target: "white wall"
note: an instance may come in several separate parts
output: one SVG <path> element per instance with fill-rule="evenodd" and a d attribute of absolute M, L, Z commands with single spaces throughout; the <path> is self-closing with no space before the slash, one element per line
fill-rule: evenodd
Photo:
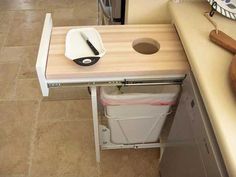
<path fill-rule="evenodd" d="M 171 19 L 168 8 L 168 1 L 171 1 L 169 0 L 126 0 L 126 16 L 125 23 L 128 24 L 139 24 L 166 23 L 170 23 L 171 21 Z M 205 0 L 181 0 L 184 1 L 207 1 Z"/>

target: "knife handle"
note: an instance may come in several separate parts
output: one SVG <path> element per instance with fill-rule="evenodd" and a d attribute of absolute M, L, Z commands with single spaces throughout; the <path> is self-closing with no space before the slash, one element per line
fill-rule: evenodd
<path fill-rule="evenodd" d="M 217 35 L 216 30 L 212 30 L 210 33 L 209 38 L 210 36 L 210 40 L 227 50 L 234 54 L 236 54 L 236 40 L 235 40 L 223 32 L 219 30 L 218 29 L 218 33 Z"/>
<path fill-rule="evenodd" d="M 90 48 L 93 52 L 95 55 L 99 55 L 99 52 L 97 50 L 89 40 L 86 40 L 86 41 Z"/>

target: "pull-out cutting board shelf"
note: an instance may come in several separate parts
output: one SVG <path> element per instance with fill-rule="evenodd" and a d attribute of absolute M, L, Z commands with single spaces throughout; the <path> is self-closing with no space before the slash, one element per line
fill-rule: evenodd
<path fill-rule="evenodd" d="M 180 83 L 189 69 L 187 58 L 177 33 L 173 25 L 169 24 L 149 25 L 99 26 L 93 26 L 100 33 L 104 46 L 106 50 L 106 54 L 94 65 L 85 67 L 79 65 L 65 57 L 65 41 L 67 32 L 71 29 L 78 28 L 85 28 L 80 26 L 76 27 L 53 27 L 51 14 L 47 14 L 45 20 L 36 66 L 38 76 L 43 96 L 49 96 L 49 87 L 69 85 L 77 85 L 90 86 L 91 90 L 92 109 L 93 117 L 94 136 L 96 156 L 97 163 L 100 161 L 99 129 L 98 118 L 97 86 L 102 85 L 121 85 L 119 84 L 128 85 L 163 84 Z M 157 49 L 153 48 L 152 50 L 141 48 L 141 52 L 150 53 L 150 51 L 157 51 L 156 53 L 150 54 L 145 54 L 139 53 L 140 47 L 137 41 L 145 42 L 152 41 L 151 44 L 140 46 L 144 46 L 156 45 Z M 148 147 L 160 147 L 159 143 L 148 145 Z M 117 148 L 112 145 L 106 148 Z M 133 47 L 135 44 L 135 50 Z"/>
<path fill-rule="evenodd" d="M 46 72 L 46 78 L 50 80 L 53 79 L 78 79 L 94 77 L 104 78 L 109 77 L 122 77 L 139 76 L 162 75 L 166 75 L 185 74 L 189 67 L 187 61 L 183 48 L 173 25 L 165 25 L 136 25 L 114 26 L 94 26 L 100 34 L 106 50 L 105 56 L 100 59 L 99 62 L 92 66 L 86 67 L 80 66 L 64 57 L 65 47 L 65 36 L 68 31 L 73 28 L 83 28 L 81 27 L 53 27 L 52 32 Z M 132 46 L 133 41 L 140 38 L 151 38 L 160 43 L 160 50 L 156 53 L 147 55 L 136 52 Z"/>

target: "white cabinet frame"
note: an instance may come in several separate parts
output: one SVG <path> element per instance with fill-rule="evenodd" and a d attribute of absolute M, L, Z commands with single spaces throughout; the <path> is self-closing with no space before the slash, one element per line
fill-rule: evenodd
<path fill-rule="evenodd" d="M 45 19 L 42 34 L 39 49 L 37 58 L 36 69 L 40 85 L 43 97 L 44 96 L 48 96 L 49 94 L 49 89 L 47 81 L 45 74 L 46 70 L 47 60 L 49 47 L 51 35 L 53 25 L 52 20 L 51 14 L 49 13 L 47 13 Z"/>

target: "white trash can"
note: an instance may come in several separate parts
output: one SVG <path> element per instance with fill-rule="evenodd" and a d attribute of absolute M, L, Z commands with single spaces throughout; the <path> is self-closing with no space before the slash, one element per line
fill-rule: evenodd
<path fill-rule="evenodd" d="M 117 87 L 101 87 L 100 93 L 101 101 L 105 109 L 105 115 L 108 119 L 108 125 L 111 132 L 111 139 L 112 143 L 121 144 L 148 143 L 157 141 L 166 118 L 169 113 L 170 106 L 175 104 L 180 88 L 179 86 L 173 85 L 167 85 L 165 86 L 135 86 L 121 87 L 121 90 Z"/>

